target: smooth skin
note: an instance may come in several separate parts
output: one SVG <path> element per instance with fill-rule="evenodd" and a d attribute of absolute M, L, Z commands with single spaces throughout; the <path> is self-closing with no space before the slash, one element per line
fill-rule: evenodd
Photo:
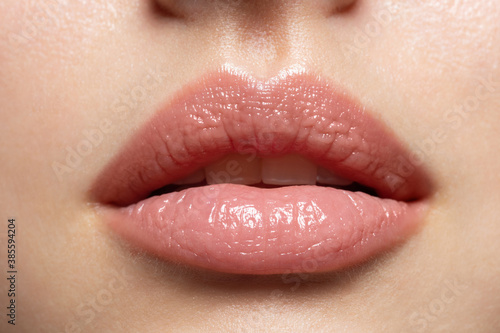
<path fill-rule="evenodd" d="M 0 165 L 1 257 L 2 271 L 6 271 L 7 219 L 17 219 L 17 321 L 14 329 L 2 314 L 0 331 L 31 332 L 500 332 L 500 155 L 500 3 L 496 1 L 453 0 L 416 2 L 369 0 L 352 1 L 302 0 L 225 0 L 154 1 L 144 0 L 49 1 L 7 0 L 0 2 Z M 183 86 L 224 65 L 236 66 L 258 77 L 269 78 L 284 68 L 301 66 L 343 87 L 390 127 L 415 153 L 415 161 L 426 165 L 436 183 L 430 211 L 421 230 L 401 246 L 358 267 L 325 275 L 287 275 L 264 278 L 233 276 L 203 272 L 166 263 L 132 249 L 110 232 L 87 199 L 89 186 L 129 137 Z M 3 279 L 0 292 L 2 313 L 6 312 L 8 283 Z"/>

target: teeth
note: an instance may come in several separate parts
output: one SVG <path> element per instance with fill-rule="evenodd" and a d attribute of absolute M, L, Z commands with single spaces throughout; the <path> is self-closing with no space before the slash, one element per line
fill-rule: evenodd
<path fill-rule="evenodd" d="M 249 155 L 233 154 L 194 173 L 189 176 L 174 183 L 176 185 L 189 185 L 201 183 L 206 179 L 207 184 L 231 183 L 235 184 L 252 185 L 262 183 L 270 185 L 314 185 L 317 183 L 325 185 L 340 186 L 352 185 L 353 181 L 341 177 L 333 173 L 322 167 L 317 166 L 303 157 L 298 155 L 287 155 L 279 157 L 274 157 L 260 158 Z"/>
<path fill-rule="evenodd" d="M 350 180 L 336 175 L 326 169 L 322 167 L 318 167 L 317 172 L 317 182 L 321 184 L 330 185 L 345 186 L 350 185 L 354 182 Z"/>
<path fill-rule="evenodd" d="M 273 158 L 264 158 L 262 161 L 262 181 L 264 184 L 277 185 L 316 185 L 317 169 L 316 165 L 302 157 L 297 155 L 285 155 L 285 156 Z"/>
<path fill-rule="evenodd" d="M 251 155 L 232 154 L 222 160 L 206 167 L 205 172 L 208 185 L 209 184 L 229 183 L 249 185 L 261 183 L 261 159 Z"/>
<path fill-rule="evenodd" d="M 205 177 L 205 173 L 203 169 L 201 169 L 187 177 L 178 181 L 173 184 L 178 185 L 185 185 L 196 184 L 204 181 Z"/>

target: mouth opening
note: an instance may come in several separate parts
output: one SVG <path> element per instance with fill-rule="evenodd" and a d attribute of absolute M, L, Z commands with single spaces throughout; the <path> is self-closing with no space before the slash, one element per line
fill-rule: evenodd
<path fill-rule="evenodd" d="M 243 185 L 246 186 L 259 188 L 266 189 L 273 189 L 282 187 L 301 186 L 314 186 L 332 188 L 354 192 L 361 192 L 370 195 L 374 197 L 380 197 L 375 189 L 365 186 L 355 182 L 349 185 L 341 186 L 336 186 L 325 184 L 318 183 L 315 185 L 299 185 L 295 184 L 287 185 L 279 185 L 265 184 L 261 182 L 261 183 L 250 185 Z M 151 192 L 147 197 L 148 198 L 154 197 L 176 192 L 180 192 L 192 188 L 201 187 L 209 185 L 205 180 L 195 184 L 185 184 L 183 185 L 169 184 Z"/>
<path fill-rule="evenodd" d="M 295 154 L 288 154 L 280 156 L 270 156 L 266 157 L 248 156 L 241 154 L 231 154 L 202 168 L 184 178 L 156 189 L 149 194 L 147 198 L 183 191 L 192 188 L 197 188 L 209 185 L 234 184 L 264 189 L 271 189 L 294 186 L 313 186 L 334 188 L 354 192 L 362 192 L 378 198 L 377 190 L 340 176 L 333 172 L 317 165 L 303 156 Z"/>

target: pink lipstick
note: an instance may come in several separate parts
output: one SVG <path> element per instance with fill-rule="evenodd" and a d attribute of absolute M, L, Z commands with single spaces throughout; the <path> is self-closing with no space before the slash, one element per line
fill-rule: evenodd
<path fill-rule="evenodd" d="M 323 272 L 341 269 L 364 261 L 406 239 L 423 221 L 431 188 L 430 177 L 421 169 L 404 162 L 408 153 L 391 132 L 344 92 L 318 77 L 306 73 L 286 72 L 265 82 L 229 69 L 223 69 L 208 75 L 184 88 L 130 139 L 123 149 L 100 174 L 91 189 L 92 200 L 97 202 L 104 220 L 117 233 L 137 247 L 166 260 L 222 272 L 241 274 L 276 274 L 288 272 Z"/>

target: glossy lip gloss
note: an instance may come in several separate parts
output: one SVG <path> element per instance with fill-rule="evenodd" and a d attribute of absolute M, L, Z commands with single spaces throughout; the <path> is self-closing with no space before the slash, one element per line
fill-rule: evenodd
<path fill-rule="evenodd" d="M 407 238 L 423 221 L 431 188 L 430 177 L 421 169 L 404 162 L 408 153 L 390 131 L 343 92 L 316 76 L 302 72 L 285 72 L 267 81 L 262 81 L 231 69 L 223 68 L 200 79 L 185 88 L 139 130 L 97 178 L 90 191 L 92 200 L 96 201 L 104 221 L 117 233 L 134 245 L 167 261 L 178 262 L 221 272 L 241 274 L 277 274 L 287 272 L 323 272 L 341 269 L 362 262 Z M 223 184 L 194 187 L 149 198 L 151 192 L 176 181 L 228 154 L 249 152 L 259 156 L 275 156 L 287 154 L 299 154 L 343 177 L 374 189 L 379 196 L 321 186 L 291 186 L 268 189 L 234 184 Z"/>

